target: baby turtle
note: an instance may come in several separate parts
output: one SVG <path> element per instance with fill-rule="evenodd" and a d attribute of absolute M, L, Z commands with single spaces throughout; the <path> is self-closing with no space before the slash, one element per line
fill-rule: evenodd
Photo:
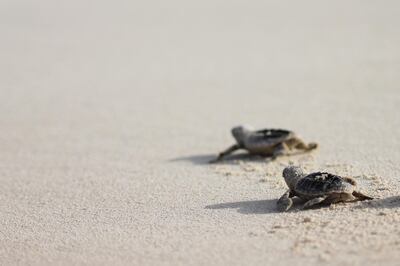
<path fill-rule="evenodd" d="M 297 150 L 306 151 L 313 150 L 319 146 L 315 143 L 306 144 L 292 131 L 280 129 L 272 129 L 254 130 L 248 126 L 239 126 L 234 128 L 233 128 L 231 132 L 237 143 L 219 154 L 217 158 L 210 162 L 216 162 L 221 160 L 228 155 L 239 149 L 245 149 L 251 154 L 266 156 L 269 156 L 275 158 L 282 155 L 289 155 Z"/>
<path fill-rule="evenodd" d="M 325 203 L 329 204 L 333 203 L 363 200 L 370 200 L 374 198 L 367 196 L 356 190 L 356 181 L 352 178 L 339 176 L 324 172 L 317 172 L 306 175 L 300 167 L 290 166 L 283 169 L 283 176 L 287 185 L 288 185 L 289 189 L 277 202 L 277 207 L 279 211 L 285 211 L 289 210 L 293 203 L 291 198 L 296 196 L 306 201 L 302 208 L 308 208 L 320 203 Z"/>

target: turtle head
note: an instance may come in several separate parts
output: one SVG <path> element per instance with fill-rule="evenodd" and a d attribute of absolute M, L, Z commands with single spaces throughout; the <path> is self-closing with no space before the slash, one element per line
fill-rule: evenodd
<path fill-rule="evenodd" d="M 296 166 L 287 166 L 283 171 L 283 176 L 284 178 L 286 183 L 291 190 L 293 190 L 296 184 L 301 178 L 305 176 L 305 175 L 303 171 L 300 167 Z"/>
<path fill-rule="evenodd" d="M 250 133 L 254 130 L 251 126 L 245 125 L 239 125 L 241 126 L 234 127 L 232 130 L 232 134 L 235 139 L 239 145 L 243 145 L 244 140 L 247 138 Z"/>

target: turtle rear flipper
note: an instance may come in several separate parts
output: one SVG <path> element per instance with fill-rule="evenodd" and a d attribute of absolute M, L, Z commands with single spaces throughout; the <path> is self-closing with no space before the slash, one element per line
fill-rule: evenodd
<path fill-rule="evenodd" d="M 310 151 L 318 148 L 318 144 L 314 142 L 309 143 L 307 144 L 302 140 L 299 138 L 295 138 L 294 141 L 294 148 L 299 149 L 297 150 Z"/>
<path fill-rule="evenodd" d="M 373 200 L 374 198 L 368 196 L 358 191 L 353 191 L 352 195 L 357 198 L 357 199 L 362 201 L 363 200 Z"/>

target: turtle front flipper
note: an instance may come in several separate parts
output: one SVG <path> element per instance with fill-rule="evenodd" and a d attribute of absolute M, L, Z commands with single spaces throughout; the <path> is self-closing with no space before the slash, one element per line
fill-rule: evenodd
<path fill-rule="evenodd" d="M 283 212 L 287 211 L 291 208 L 293 204 L 293 200 L 290 198 L 293 197 L 293 196 L 290 189 L 286 193 L 281 196 L 277 202 L 277 207 L 278 211 Z"/>
<path fill-rule="evenodd" d="M 323 196 L 315 198 L 314 198 L 308 201 L 303 205 L 303 209 L 306 209 L 318 204 L 324 201 L 327 197 L 328 196 Z"/>
<path fill-rule="evenodd" d="M 352 195 L 357 198 L 357 199 L 362 201 L 365 200 L 371 200 L 375 198 L 373 198 L 368 196 L 358 191 L 353 191 Z"/>
<path fill-rule="evenodd" d="M 217 158 L 210 161 L 210 163 L 215 163 L 222 160 L 223 158 L 237 150 L 241 148 L 239 145 L 235 144 L 236 145 L 233 145 L 224 151 L 219 154 Z"/>
<path fill-rule="evenodd" d="M 277 157 L 289 155 L 290 153 L 290 149 L 285 143 L 281 143 L 275 147 L 273 152 L 272 159 L 276 159 Z"/>

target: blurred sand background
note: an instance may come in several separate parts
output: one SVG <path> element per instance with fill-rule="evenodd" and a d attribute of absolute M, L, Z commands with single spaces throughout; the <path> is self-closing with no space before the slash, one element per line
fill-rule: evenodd
<path fill-rule="evenodd" d="M 215 0 L 193 1 L 58 1 L 0 0 L 0 265 L 206 265 L 398 265 L 400 258 L 400 139 L 400 1 L 229 1 Z M 283 214 L 275 212 L 275 201 L 286 190 L 280 172 L 288 163 L 301 164 L 308 170 L 327 170 L 339 174 L 356 176 L 362 190 L 380 199 L 370 202 L 355 203 L 305 211 L 297 209 Z M 257 128 L 280 127 L 293 129 L 308 141 L 318 141 L 322 146 L 317 152 L 278 160 L 274 162 L 237 155 L 222 164 L 212 165 L 206 163 L 215 154 L 231 144 L 230 128 L 241 123 L 251 124 Z"/>

